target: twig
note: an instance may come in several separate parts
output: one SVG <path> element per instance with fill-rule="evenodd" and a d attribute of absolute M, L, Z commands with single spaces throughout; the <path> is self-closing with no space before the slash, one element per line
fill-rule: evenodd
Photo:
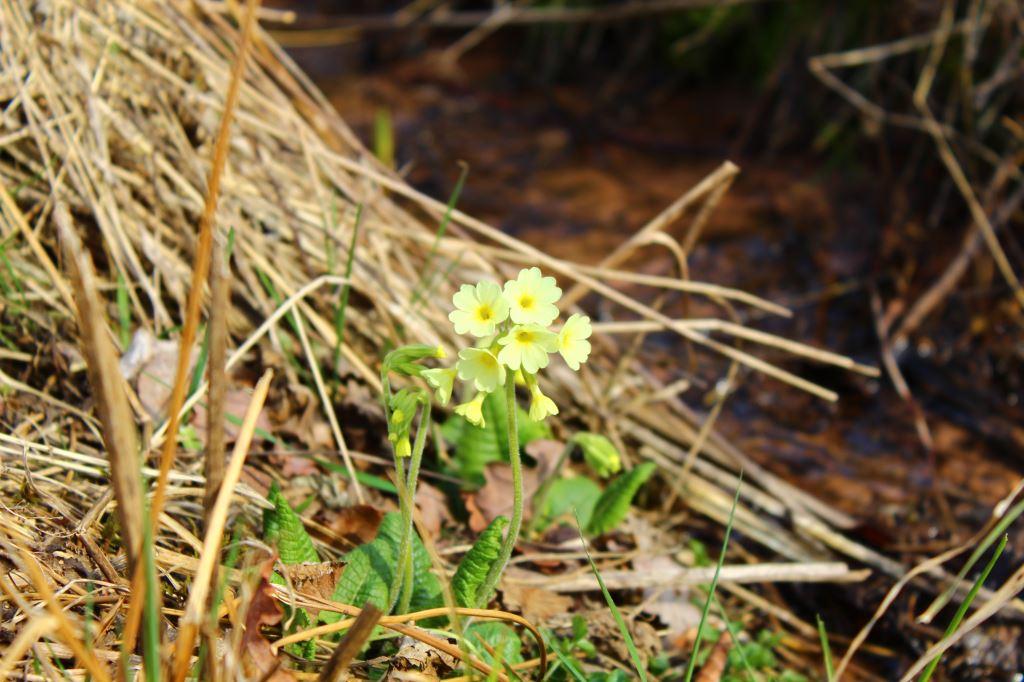
<path fill-rule="evenodd" d="M 359 615 L 338 644 L 327 663 L 322 669 L 318 678 L 319 682 L 339 682 L 343 679 L 350 663 L 359 652 L 372 633 L 375 626 L 383 614 L 373 604 L 368 602 L 363 607 Z"/>

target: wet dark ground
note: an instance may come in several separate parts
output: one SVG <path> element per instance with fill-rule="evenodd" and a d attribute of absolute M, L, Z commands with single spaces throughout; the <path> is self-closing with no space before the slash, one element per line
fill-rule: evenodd
<path fill-rule="evenodd" d="M 371 59 L 352 47 L 293 53 L 317 79 L 339 111 L 372 148 L 374 118 L 381 109 L 390 112 L 396 143 L 396 163 L 413 185 L 441 199 L 450 195 L 462 160 L 471 168 L 459 207 L 559 257 L 593 264 L 728 157 L 743 170 L 711 219 L 690 261 L 691 278 L 741 288 L 791 307 L 791 320 L 746 318 L 752 326 L 849 355 L 863 363 L 882 366 L 870 292 L 890 301 L 906 267 L 941 268 L 959 243 L 964 222 L 952 219 L 927 233 L 924 216 L 893 220 L 893 192 L 869 160 L 843 168 L 814 148 L 772 155 L 738 148 L 737 141 L 760 134 L 749 95 L 735 89 L 694 89 L 656 98 L 595 106 L 591 89 L 578 83 L 537 86 L 516 69 L 508 43 L 498 39 L 472 52 L 455 70 L 433 66 L 424 58 Z M 1019 329 L 1001 313 L 1009 297 L 980 275 L 964 284 L 899 355 L 900 364 L 934 438 L 934 461 L 917 436 L 912 409 L 898 396 L 888 378 L 871 379 L 770 353 L 757 352 L 791 371 L 840 392 L 840 402 L 830 405 L 758 374 L 746 373 L 719 420 L 720 431 L 769 469 L 861 520 L 861 540 L 909 563 L 941 551 L 982 527 L 996 504 L 1024 474 L 1024 432 L 1021 427 Z M 670 360 L 669 380 L 689 371 L 675 337 L 655 334 L 648 343 L 653 359 Z M 698 388 L 683 396 L 696 407 L 724 370 L 719 360 L 701 354 L 694 374 Z M 652 248 L 628 265 L 646 273 L 671 274 L 673 265 L 665 251 Z M 872 611 L 886 585 L 876 585 L 838 601 L 837 610 Z M 1018 565 L 1024 551 L 1024 531 L 1012 534 L 1002 566 Z M 681 220 L 671 232 L 680 237 L 687 221 Z M 697 303 L 691 314 L 711 314 Z"/>

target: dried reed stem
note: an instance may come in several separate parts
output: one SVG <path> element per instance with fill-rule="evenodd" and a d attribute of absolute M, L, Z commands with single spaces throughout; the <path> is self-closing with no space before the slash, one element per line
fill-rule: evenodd
<path fill-rule="evenodd" d="M 117 511 L 130 568 L 136 568 L 142 543 L 142 510 L 143 498 L 138 438 L 115 348 L 111 340 L 90 256 L 83 248 L 66 204 L 58 201 L 54 214 L 74 288 L 80 336 L 80 347 L 85 358 L 97 412 L 103 425 L 103 436 L 110 464 L 111 480 L 117 504 Z"/>

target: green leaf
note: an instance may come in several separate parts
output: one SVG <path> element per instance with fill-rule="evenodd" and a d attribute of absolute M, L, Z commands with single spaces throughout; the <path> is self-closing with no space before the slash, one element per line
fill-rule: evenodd
<path fill-rule="evenodd" d="M 288 645 L 285 648 L 288 653 L 304 660 L 314 660 L 316 653 L 316 644 L 314 639 L 310 639 Z M 288 630 L 289 634 L 308 629 L 313 625 L 306 609 L 299 608 L 295 614 L 291 621 L 291 626 Z"/>
<path fill-rule="evenodd" d="M 624 520 L 628 512 L 631 501 L 642 485 L 646 482 L 656 469 L 656 465 L 651 462 L 645 462 L 614 479 L 607 487 L 595 504 L 587 530 L 591 535 L 600 535 L 613 529 Z"/>
<path fill-rule="evenodd" d="M 384 516 L 375 539 L 348 552 L 345 556 L 346 567 L 332 594 L 332 601 L 359 606 L 368 601 L 382 609 L 387 608 L 389 600 L 389 587 L 397 564 L 402 527 L 401 515 L 392 511 Z M 438 607 L 443 604 L 442 588 L 437 578 L 431 571 L 431 560 L 418 536 L 414 534 L 412 553 L 414 580 L 410 608 L 415 611 Z M 342 614 L 321 610 L 319 619 L 327 624 L 340 620 Z"/>
<path fill-rule="evenodd" d="M 595 481 L 583 476 L 562 478 L 552 481 L 546 497 L 545 508 L 540 511 L 541 518 L 540 527 L 546 527 L 559 518 L 567 514 L 571 516 L 574 509 L 581 522 L 585 528 L 590 522 L 594 508 L 602 493 L 600 486 Z"/>
<path fill-rule="evenodd" d="M 606 437 L 599 434 L 587 432 L 575 433 L 571 441 L 580 446 L 587 464 L 600 478 L 607 478 L 621 470 L 621 456 L 615 445 Z"/>
<path fill-rule="evenodd" d="M 288 565 L 303 563 L 315 563 L 321 561 L 311 539 L 305 528 L 301 519 L 295 512 L 284 497 L 276 481 L 274 481 L 268 493 L 268 499 L 274 506 L 273 510 L 264 510 L 264 540 L 269 544 L 277 546 L 280 558 L 283 564 Z"/>
<path fill-rule="evenodd" d="M 508 519 L 498 515 L 481 534 L 460 563 L 451 581 L 452 592 L 459 606 L 470 608 L 478 608 L 488 600 L 490 596 L 479 594 L 480 589 L 485 581 L 491 566 L 498 559 L 504 531 L 508 524 Z"/>
<path fill-rule="evenodd" d="M 443 592 L 440 582 L 431 571 L 433 564 L 420 538 L 414 529 L 412 536 L 412 560 L 414 576 L 413 593 L 410 603 L 411 612 L 443 606 Z M 400 513 L 393 512 L 385 515 L 380 526 L 376 540 L 385 542 L 394 558 L 392 566 L 397 562 L 401 540 L 402 528 Z M 390 585 L 391 574 L 388 575 Z"/>
<path fill-rule="evenodd" d="M 477 427 L 470 424 L 461 416 L 454 415 L 448 419 L 442 427 L 443 436 L 455 445 L 455 454 L 459 475 L 466 480 L 482 483 L 482 474 L 487 464 L 493 462 L 508 461 L 507 416 L 503 395 L 496 391 L 485 398 L 482 408 L 485 426 Z M 545 423 L 530 419 L 528 413 L 519 406 L 517 422 L 520 448 L 535 440 L 552 437 L 551 430 Z"/>
<path fill-rule="evenodd" d="M 522 643 L 514 629 L 504 623 L 496 621 L 474 623 L 466 628 L 464 634 L 467 639 L 477 650 L 481 658 L 490 665 L 515 665 L 523 662 L 522 651 Z M 493 656 L 486 647 L 481 646 L 481 642 L 486 644 L 494 650 Z"/>

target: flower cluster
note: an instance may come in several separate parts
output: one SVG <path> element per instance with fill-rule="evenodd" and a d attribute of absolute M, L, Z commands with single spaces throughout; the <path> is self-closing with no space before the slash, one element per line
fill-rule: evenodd
<path fill-rule="evenodd" d="M 537 267 L 521 270 L 516 279 L 506 282 L 503 287 L 486 280 L 475 285 L 463 285 L 453 298 L 454 309 L 449 316 L 457 334 L 469 334 L 478 340 L 475 346 L 460 350 L 455 367 L 422 370 L 420 374 L 434 389 L 441 404 L 446 404 L 451 398 L 456 377 L 474 389 L 475 397 L 455 407 L 455 411 L 477 426 L 484 426 L 482 407 L 486 395 L 499 389 L 508 381 L 521 379 L 532 394 L 529 413 L 532 419 L 539 420 L 558 413 L 557 405 L 540 391 L 536 373 L 548 366 L 551 354 L 559 353 L 570 368 L 577 370 L 590 354 L 591 323 L 586 315 L 572 314 L 556 332 L 550 328 L 560 313 L 556 305 L 562 293 L 552 276 L 545 277 Z"/>

